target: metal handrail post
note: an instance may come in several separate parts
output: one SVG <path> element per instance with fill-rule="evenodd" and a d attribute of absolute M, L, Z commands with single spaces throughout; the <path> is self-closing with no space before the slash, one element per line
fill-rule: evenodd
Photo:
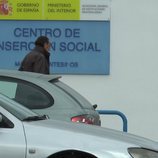
<path fill-rule="evenodd" d="M 120 116 L 123 122 L 123 131 L 126 132 L 127 132 L 127 119 L 125 115 L 121 112 L 116 110 L 97 110 L 99 114 L 103 114 L 112 115 L 116 115 Z"/>

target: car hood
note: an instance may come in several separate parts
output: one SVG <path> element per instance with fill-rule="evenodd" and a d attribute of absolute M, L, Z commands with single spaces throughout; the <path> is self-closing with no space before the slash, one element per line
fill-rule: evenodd
<path fill-rule="evenodd" d="M 71 123 L 53 120 L 44 120 L 42 121 L 24 122 L 24 126 L 27 140 L 28 144 L 32 144 L 36 145 L 41 146 L 41 144 L 49 149 L 53 150 L 58 151 L 69 149 L 75 149 L 84 151 L 89 152 L 96 153 L 97 155 L 98 151 L 110 151 L 112 150 L 112 149 L 118 152 L 120 152 L 124 149 L 128 150 L 126 149 L 129 147 L 141 147 L 150 149 L 154 150 L 158 150 L 158 143 L 144 138 L 138 137 L 134 135 L 109 129 L 96 126 L 92 125 L 88 125 L 79 123 Z"/>

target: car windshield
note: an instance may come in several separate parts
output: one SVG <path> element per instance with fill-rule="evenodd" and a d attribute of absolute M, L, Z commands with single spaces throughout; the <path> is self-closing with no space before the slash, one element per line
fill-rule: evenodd
<path fill-rule="evenodd" d="M 54 81 L 55 80 L 50 81 L 50 83 L 54 84 L 56 86 L 66 93 L 68 94 L 66 95 L 68 95 L 83 108 L 87 109 L 92 108 L 93 110 L 92 104 L 77 92 L 73 89 L 62 82 L 58 80 Z"/>
<path fill-rule="evenodd" d="M 12 100 L 11 100 L 8 98 L 1 95 L 0 94 L 0 98 L 3 98 L 1 99 L 0 100 L 0 106 L 2 107 L 12 114 L 16 117 L 21 120 L 26 120 L 27 118 L 31 118 L 36 117 L 36 121 L 37 119 L 37 117 L 41 117 L 40 118 L 42 117 L 37 115 L 39 114 L 37 114 L 21 105 L 18 103 Z"/>

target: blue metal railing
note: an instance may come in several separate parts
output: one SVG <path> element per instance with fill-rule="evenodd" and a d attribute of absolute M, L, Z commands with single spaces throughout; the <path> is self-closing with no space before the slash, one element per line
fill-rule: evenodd
<path fill-rule="evenodd" d="M 128 122 L 127 124 L 127 119 L 125 115 L 121 112 L 116 110 L 98 110 L 97 109 L 98 113 L 102 115 L 102 114 L 105 115 L 116 115 L 120 116 L 123 122 L 123 131 L 126 132 L 127 132 L 127 128 L 128 124 L 127 126 Z"/>

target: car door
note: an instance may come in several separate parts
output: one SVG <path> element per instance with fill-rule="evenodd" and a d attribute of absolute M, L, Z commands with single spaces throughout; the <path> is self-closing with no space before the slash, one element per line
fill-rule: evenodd
<path fill-rule="evenodd" d="M 26 157 L 25 151 L 26 153 L 26 144 L 25 139 L 24 132 L 22 124 L 22 122 L 16 118 L 3 108 L 0 105 L 0 158 L 26 158 L 25 155 Z"/>

